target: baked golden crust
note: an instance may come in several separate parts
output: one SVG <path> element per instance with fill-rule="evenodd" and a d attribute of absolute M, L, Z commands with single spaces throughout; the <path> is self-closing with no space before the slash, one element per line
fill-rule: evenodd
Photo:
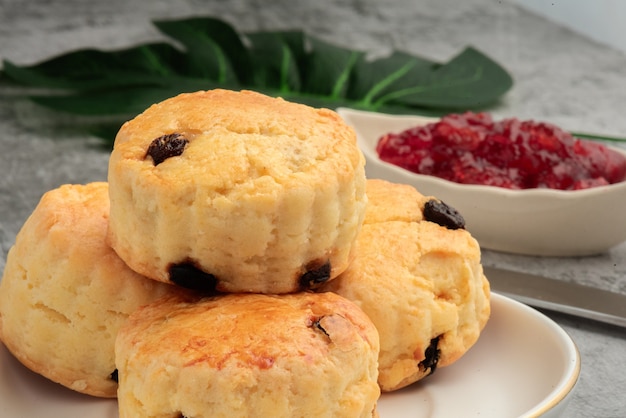
<path fill-rule="evenodd" d="M 380 393 L 377 381 L 378 333 L 368 317 L 354 304 L 335 294 L 298 293 L 286 295 L 243 294 L 201 298 L 190 294 L 165 297 L 137 311 L 119 333 L 116 345 L 116 358 L 120 381 L 118 398 L 121 418 L 178 416 L 228 418 L 255 416 L 279 417 L 375 417 L 375 406 Z"/>
<path fill-rule="evenodd" d="M 116 139 L 109 166 L 109 180 L 111 200 L 110 243 L 131 268 L 156 280 L 170 282 L 169 268 L 179 263 L 193 266 L 215 278 L 217 290 L 227 292 L 286 293 L 307 287 L 302 275 L 322 267 L 329 269 L 327 276 L 330 280 L 345 269 L 351 260 L 351 251 L 363 218 L 366 203 L 364 159 L 357 146 L 354 131 L 332 110 L 317 109 L 248 91 L 213 90 L 180 95 L 153 106 L 121 128 Z M 153 140 L 169 135 L 187 141 L 180 153 L 157 164 L 147 152 Z"/>
<path fill-rule="evenodd" d="M 74 390 L 95 396 L 116 397 L 117 383 L 109 377 L 115 371 L 114 342 L 117 331 L 129 314 L 139 307 L 171 291 L 172 287 L 143 277 L 128 268 L 105 242 L 108 219 L 108 187 L 106 183 L 91 183 L 86 185 L 64 185 L 45 194 L 18 234 L 14 245 L 9 252 L 0 287 L 0 316 L 2 324 L 1 338 L 6 346 L 20 362 L 37 373 Z"/>
<path fill-rule="evenodd" d="M 395 184 L 380 180 L 367 180 L 369 203 L 363 227 L 358 238 L 355 261 L 339 278 L 323 287 L 324 291 L 333 291 L 357 303 L 373 321 L 380 333 L 381 347 L 379 362 L 379 383 L 383 391 L 392 391 L 416 382 L 433 372 L 435 368 L 450 365 L 460 358 L 477 340 L 490 315 L 489 284 L 481 269 L 479 245 L 465 229 L 449 229 L 424 219 L 422 209 L 425 203 L 433 198 L 424 196 L 410 186 Z"/>
<path fill-rule="evenodd" d="M 366 208 L 366 214 L 363 222 L 369 224 L 393 221 L 410 222 L 421 222 L 423 219 L 423 209 L 424 205 L 431 197 L 424 196 L 413 187 L 405 184 L 393 183 L 379 179 L 368 179 L 366 185 L 366 193 L 368 197 L 368 202 Z"/>

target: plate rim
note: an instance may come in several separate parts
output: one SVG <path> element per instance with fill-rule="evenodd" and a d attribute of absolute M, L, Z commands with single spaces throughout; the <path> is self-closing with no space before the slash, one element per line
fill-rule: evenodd
<path fill-rule="evenodd" d="M 556 386 L 542 401 L 526 412 L 519 418 L 537 418 L 543 416 L 554 409 L 565 400 L 568 396 L 572 394 L 579 380 L 582 366 L 582 361 L 580 352 L 576 343 L 569 333 L 554 320 L 544 313 L 535 308 L 494 291 L 491 291 L 491 298 L 492 302 L 494 297 L 502 303 L 506 303 L 511 306 L 530 315 L 542 320 L 543 323 L 550 326 L 553 332 L 559 336 L 564 348 L 573 356 L 569 358 L 570 364 Z"/>
<path fill-rule="evenodd" d="M 555 384 L 550 389 L 540 394 L 541 398 L 537 399 L 525 406 L 523 410 L 517 412 L 516 418 L 555 418 L 561 416 L 571 399 L 580 376 L 581 368 L 581 356 L 575 341 L 566 330 L 546 314 L 535 308 L 494 291 L 490 295 L 492 306 L 492 313 L 505 318 L 505 323 L 520 317 L 523 322 L 529 322 L 541 328 L 542 332 L 555 337 L 554 346 L 556 353 L 563 352 L 564 364 Z M 405 388 L 410 391 L 416 390 L 429 392 L 429 383 L 425 381 L 421 387 L 418 382 Z M 410 400 L 412 396 L 418 401 L 422 398 L 416 394 L 402 394 L 400 390 L 398 393 L 390 392 L 390 396 L 400 396 Z M 448 373 L 454 373 L 455 364 L 446 367 Z M 496 331 L 501 332 L 504 324 L 500 323 Z M 390 411 L 385 411 L 386 408 L 379 408 L 382 417 L 386 417 L 381 413 Z M 498 416 L 487 412 L 486 417 Z M 516 331 L 511 331 L 512 335 L 516 335 Z M 473 412 L 480 412 L 480 407 L 479 409 Z M 521 337 L 513 337 L 514 340 Z M 479 337 L 477 343 L 481 342 Z M 475 346 L 469 349 L 474 350 Z"/>

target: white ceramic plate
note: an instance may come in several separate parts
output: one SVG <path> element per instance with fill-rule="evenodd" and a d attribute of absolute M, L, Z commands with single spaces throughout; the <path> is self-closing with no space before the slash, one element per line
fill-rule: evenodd
<path fill-rule="evenodd" d="M 559 326 L 542 314 L 526 306 L 500 295 L 492 294 L 492 316 L 476 345 L 455 364 L 438 370 L 426 380 L 398 392 L 383 395 L 379 403 L 380 418 L 410 418 L 465 417 L 478 416 L 484 418 L 533 417 L 555 417 L 562 413 L 578 378 L 580 367 L 580 359 L 575 344 Z M 29 371 L 14 359 L 4 346 L 0 344 L 0 418 L 117 418 L 117 405 L 114 400 L 98 399 L 76 393 L 55 384 Z"/>
<path fill-rule="evenodd" d="M 478 241 L 483 248 L 520 254 L 550 256 L 574 256 L 598 254 L 626 240 L 626 217 L 622 216 L 626 208 L 626 181 L 610 185 L 583 190 L 569 191 L 546 189 L 513 190 L 490 186 L 460 184 L 432 176 L 416 174 L 379 159 L 376 148 L 379 138 L 388 132 L 400 132 L 408 128 L 432 122 L 437 119 L 408 115 L 391 115 L 340 108 L 338 112 L 346 122 L 355 128 L 359 145 L 367 161 L 366 173 L 369 178 L 381 178 L 393 182 L 412 185 L 425 195 L 432 195 L 455 207 L 464 216 L 467 229 Z M 626 148 L 612 148 L 626 155 Z"/>

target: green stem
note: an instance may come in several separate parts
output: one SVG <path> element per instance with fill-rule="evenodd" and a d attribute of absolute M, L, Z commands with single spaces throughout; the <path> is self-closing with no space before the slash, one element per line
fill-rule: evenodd
<path fill-rule="evenodd" d="M 626 138 L 615 137 L 609 136 L 599 135 L 586 133 L 574 132 L 570 132 L 574 137 L 587 139 L 594 140 L 599 140 L 615 142 L 621 142 L 626 143 Z"/>

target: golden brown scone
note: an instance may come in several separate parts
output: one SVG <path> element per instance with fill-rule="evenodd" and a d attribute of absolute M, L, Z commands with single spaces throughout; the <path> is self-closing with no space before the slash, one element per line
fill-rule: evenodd
<path fill-rule="evenodd" d="M 105 244 L 109 204 L 107 183 L 91 183 L 86 185 L 64 185 L 45 194 L 16 237 L 16 242 L 9 252 L 0 287 L 0 335 L 4 343 L 19 361 L 32 370 L 71 389 L 94 396 L 115 397 L 117 388 L 115 379 L 114 342 L 119 327 L 135 309 L 171 291 L 174 287 L 142 277 L 127 267 L 111 248 Z"/>
<path fill-rule="evenodd" d="M 180 95 L 155 105 L 124 125 L 117 135 L 109 166 L 109 179 L 111 200 L 110 243 L 131 268 L 153 279 L 206 290 L 213 288 L 224 292 L 287 293 L 310 288 L 335 277 L 348 266 L 366 205 L 364 159 L 357 146 L 354 132 L 331 110 L 317 109 L 248 91 L 213 90 Z"/>
<path fill-rule="evenodd" d="M 383 391 L 396 390 L 419 380 L 434 372 L 436 368 L 449 365 L 459 359 L 477 340 L 490 315 L 489 284 L 482 271 L 480 248 L 475 239 L 465 230 L 456 225 L 454 217 L 443 213 L 424 212 L 424 207 L 439 200 L 424 196 L 410 186 L 370 179 L 367 183 L 369 202 L 363 227 L 358 238 L 355 261 L 340 277 L 324 286 L 322 290 L 335 292 L 357 303 L 373 321 L 380 333 L 381 347 L 379 362 L 379 383 Z M 449 228 L 428 220 L 430 217 L 443 224 L 450 223 Z"/>
<path fill-rule="evenodd" d="M 137 311 L 120 331 L 116 343 L 116 360 L 119 373 L 119 412 L 121 418 L 193 417 L 206 418 L 270 417 L 275 418 L 322 417 L 334 418 L 377 417 L 375 406 L 381 392 L 377 384 L 378 333 L 370 320 L 355 304 L 333 293 L 298 293 L 285 295 L 237 294 L 202 298 L 189 293 L 185 295 L 167 296 Z"/>

